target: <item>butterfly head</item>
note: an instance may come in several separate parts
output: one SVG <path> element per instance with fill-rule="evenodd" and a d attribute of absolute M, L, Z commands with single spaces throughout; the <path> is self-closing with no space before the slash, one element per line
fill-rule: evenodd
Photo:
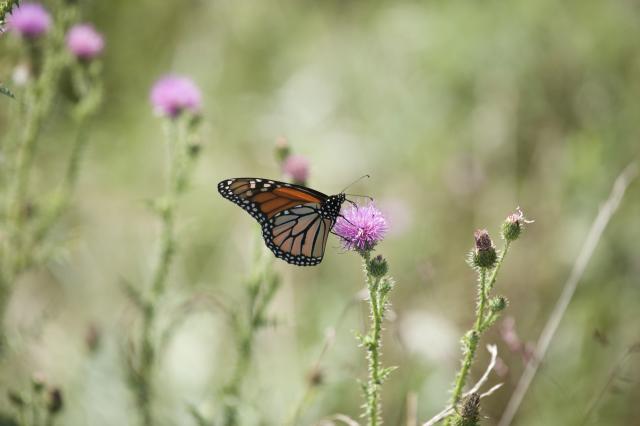
<path fill-rule="evenodd" d="M 340 194 L 329 196 L 323 205 L 322 211 L 322 215 L 327 218 L 335 220 L 338 216 L 340 212 L 342 205 L 346 199 L 346 195 L 343 193 L 338 193 Z"/>

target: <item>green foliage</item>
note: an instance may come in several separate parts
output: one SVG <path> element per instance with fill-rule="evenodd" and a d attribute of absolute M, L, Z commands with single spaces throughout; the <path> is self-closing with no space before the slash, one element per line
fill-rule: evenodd
<path fill-rule="evenodd" d="M 11 90 L 5 86 L 1 84 L 0 85 L 0 94 L 10 97 L 15 99 L 15 96 Z"/>

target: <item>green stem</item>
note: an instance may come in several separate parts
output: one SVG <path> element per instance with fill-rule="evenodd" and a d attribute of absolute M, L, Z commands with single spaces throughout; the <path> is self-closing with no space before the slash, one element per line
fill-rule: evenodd
<path fill-rule="evenodd" d="M 256 334 L 266 323 L 266 311 L 279 286 L 279 279 L 271 270 L 271 260 L 269 256 L 265 258 L 262 249 L 261 237 L 257 243 L 256 264 L 258 265 L 252 274 L 247 285 L 248 298 L 246 323 L 238 316 L 234 317 L 233 321 L 238 337 L 237 343 L 238 357 L 234 370 L 228 383 L 223 390 L 223 394 L 226 399 L 223 410 L 223 426 L 234 426 L 238 424 L 238 399 L 241 394 L 241 388 L 250 366 Z"/>
<path fill-rule="evenodd" d="M 510 247 L 510 241 L 506 241 L 496 264 L 487 279 L 487 268 L 480 268 L 479 273 L 478 296 L 476 312 L 476 317 L 473 328 L 466 334 L 463 341 L 464 355 L 460 371 L 457 374 L 451 399 L 451 404 L 455 407 L 461 400 L 464 387 L 466 383 L 475 355 L 479 339 L 481 335 L 495 320 L 495 314 L 491 313 L 485 315 L 486 306 L 490 291 L 493 289 L 502 264 Z M 448 426 L 452 424 L 452 417 L 448 417 L 444 424 Z"/>
<path fill-rule="evenodd" d="M 464 346 L 465 354 L 460 371 L 458 373 L 452 394 L 451 403 L 455 407 L 461 398 L 463 389 L 467 379 L 475 355 L 480 334 L 486 301 L 486 275 L 487 269 L 481 268 L 479 272 L 480 278 L 478 288 L 478 297 L 476 315 L 476 320 L 473 329 L 468 332 L 464 340 Z"/>
<path fill-rule="evenodd" d="M 367 350 L 368 366 L 369 377 L 366 386 L 365 394 L 366 402 L 366 416 L 369 426 L 375 426 L 382 423 L 380 402 L 381 374 L 380 349 L 381 349 L 381 332 L 382 326 L 384 305 L 380 291 L 381 278 L 372 276 L 369 270 L 370 254 L 368 251 L 362 254 L 364 260 L 364 264 L 366 275 L 366 279 L 369 295 L 369 302 L 371 321 L 370 329 L 365 339 L 365 346 Z"/>
<path fill-rule="evenodd" d="M 181 121 L 175 120 L 170 122 L 167 135 L 168 143 L 168 160 L 169 176 L 166 194 L 160 207 L 161 229 L 159 256 L 151 283 L 151 296 L 149 301 L 145 303 L 143 309 L 142 338 L 136 385 L 136 394 L 142 425 L 149 426 L 154 425 L 152 409 L 152 387 L 153 369 L 156 358 L 156 352 L 153 341 L 153 330 L 157 314 L 158 305 L 166 289 L 166 285 L 175 252 L 175 238 L 174 221 L 178 199 L 184 188 L 183 182 L 187 179 L 187 169 L 184 165 L 184 156 L 186 152 L 185 134 L 182 130 Z"/>
<path fill-rule="evenodd" d="M 495 267 L 492 272 L 491 276 L 489 278 L 486 289 L 487 295 L 493 288 L 497 279 L 497 276 L 500 270 L 505 257 L 509 250 L 511 241 L 506 240 L 504 247 L 500 254 Z"/>

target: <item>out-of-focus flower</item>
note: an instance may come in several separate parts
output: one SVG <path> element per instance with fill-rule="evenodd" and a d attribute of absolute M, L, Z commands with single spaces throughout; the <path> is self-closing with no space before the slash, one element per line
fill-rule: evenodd
<path fill-rule="evenodd" d="M 285 159 L 282 167 L 283 173 L 293 179 L 295 183 L 303 184 L 307 181 L 309 174 L 309 162 L 304 156 L 295 154 L 294 155 L 290 155 Z"/>
<path fill-rule="evenodd" d="M 41 4 L 35 3 L 23 3 L 18 7 L 13 9 L 7 20 L 7 26 L 10 30 L 15 31 L 25 38 L 31 39 L 35 39 L 48 32 L 51 27 L 52 22 L 49 13 Z"/>
<path fill-rule="evenodd" d="M 104 40 L 103 35 L 96 31 L 93 25 L 85 23 L 86 24 L 76 24 L 69 30 L 66 36 L 66 42 L 67 48 L 71 51 L 73 55 L 82 60 L 90 60 L 98 56 L 102 53 L 104 46 Z"/>
<path fill-rule="evenodd" d="M 30 72 L 29 67 L 25 64 L 19 64 L 14 68 L 12 76 L 12 80 L 15 85 L 19 87 L 25 86 L 29 82 L 30 76 Z"/>
<path fill-rule="evenodd" d="M 201 92 L 191 79 L 182 76 L 174 75 L 168 75 L 158 79 L 152 88 L 150 98 L 153 105 L 158 114 L 171 118 L 175 118 L 180 115 L 183 111 L 188 111 L 195 114 L 199 113 L 201 106 Z"/>
<path fill-rule="evenodd" d="M 334 231 L 341 237 L 344 247 L 350 250 L 367 251 L 373 249 L 374 246 L 383 239 L 388 229 L 387 221 L 381 212 L 372 203 L 366 206 L 351 207 L 342 212 L 342 216 L 337 219 Z"/>

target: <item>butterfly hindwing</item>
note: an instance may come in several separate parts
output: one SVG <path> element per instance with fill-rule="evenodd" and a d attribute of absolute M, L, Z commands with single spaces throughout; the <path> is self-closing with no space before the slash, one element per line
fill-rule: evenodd
<path fill-rule="evenodd" d="M 307 203 L 279 213 L 263 225 L 263 237 L 267 246 L 276 256 L 290 263 L 302 266 L 311 266 L 320 263 L 323 257 L 328 235 L 333 225 L 332 220 L 322 217 L 319 204 Z"/>
<path fill-rule="evenodd" d="M 289 263 L 302 266 L 309 266 L 319 264 L 323 258 L 328 235 L 335 222 L 341 205 L 344 200 L 344 194 L 329 197 L 322 193 L 299 185 L 259 178 L 237 178 L 225 180 L 219 183 L 218 190 L 222 196 L 237 204 L 254 217 L 262 226 L 262 234 L 266 244 L 275 255 Z"/>

